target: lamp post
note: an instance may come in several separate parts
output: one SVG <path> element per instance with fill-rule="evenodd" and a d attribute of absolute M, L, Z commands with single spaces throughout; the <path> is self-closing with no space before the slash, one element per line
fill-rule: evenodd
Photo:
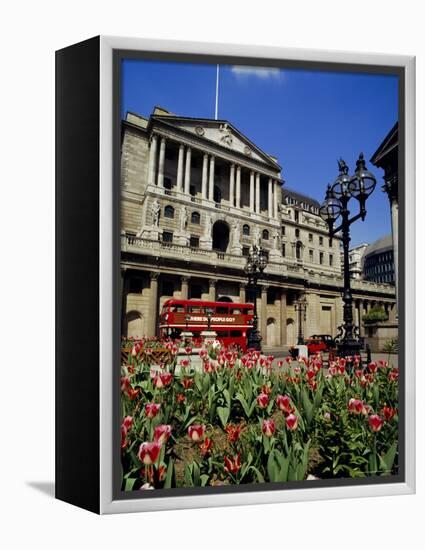
<path fill-rule="evenodd" d="M 303 320 L 305 323 L 306 319 L 307 301 L 305 296 L 300 297 L 295 303 L 295 309 L 298 313 L 298 334 L 297 345 L 300 345 L 304 344 L 303 325 Z"/>
<path fill-rule="evenodd" d="M 256 245 L 254 245 L 248 257 L 244 270 L 248 278 L 248 285 L 247 285 L 254 303 L 254 312 L 252 328 L 249 330 L 247 339 L 248 347 L 261 351 L 261 342 L 262 338 L 258 328 L 257 302 L 258 290 L 258 280 L 262 275 L 268 263 L 267 258 L 263 250 Z"/>
<path fill-rule="evenodd" d="M 349 258 L 350 226 L 360 218 L 363 222 L 366 216 L 366 200 L 374 190 L 376 185 L 376 179 L 372 173 L 367 170 L 363 154 L 361 153 L 356 163 L 356 169 L 353 176 L 348 175 L 348 167 L 343 159 L 338 160 L 339 174 L 332 186 L 328 184 L 325 200 L 319 211 L 321 217 L 328 225 L 330 239 L 341 231 L 343 250 L 343 274 L 344 278 L 343 299 L 343 324 L 338 329 L 339 333 L 335 339 L 339 356 L 343 357 L 352 356 L 359 353 L 362 347 L 358 326 L 354 326 L 352 305 L 353 301 L 350 281 Z M 359 212 L 350 219 L 349 203 L 352 198 L 358 200 Z M 340 226 L 335 227 L 335 222 L 341 216 Z"/>
<path fill-rule="evenodd" d="M 213 311 L 211 308 L 206 308 L 207 322 L 207 326 L 209 332 L 211 329 L 211 319 Z"/>

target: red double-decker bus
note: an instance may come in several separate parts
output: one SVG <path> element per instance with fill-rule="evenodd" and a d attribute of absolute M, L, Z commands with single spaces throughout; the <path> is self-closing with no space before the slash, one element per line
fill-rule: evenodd
<path fill-rule="evenodd" d="M 165 338 L 179 338 L 181 332 L 187 330 L 193 333 L 195 339 L 200 337 L 201 332 L 208 329 L 208 321 L 207 312 L 211 313 L 211 329 L 217 333 L 217 338 L 224 346 L 236 345 L 245 351 L 247 346 L 247 330 L 252 327 L 253 317 L 253 304 L 247 303 L 214 302 L 210 301 L 170 299 L 163 303 L 159 321 L 160 335 Z"/>

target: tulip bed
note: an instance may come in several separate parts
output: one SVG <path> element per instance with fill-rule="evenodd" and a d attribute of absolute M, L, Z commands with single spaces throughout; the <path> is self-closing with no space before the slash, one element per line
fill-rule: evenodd
<path fill-rule="evenodd" d="M 201 368 L 193 369 L 190 348 L 184 358 L 177 356 L 178 348 L 173 342 L 161 343 L 169 348 L 174 358 L 169 365 L 152 365 L 141 352 L 142 344 L 135 344 L 122 371 L 121 385 L 122 399 L 121 449 L 122 457 L 122 490 L 150 489 L 248 483 L 281 482 L 320 478 L 353 477 L 395 474 L 398 467 L 398 371 L 382 361 L 360 369 L 358 358 L 353 358 L 349 370 L 345 359 L 338 359 L 325 369 L 319 356 L 304 360 L 277 362 L 254 351 L 243 354 L 235 350 L 222 349 L 217 342 L 201 351 Z"/>

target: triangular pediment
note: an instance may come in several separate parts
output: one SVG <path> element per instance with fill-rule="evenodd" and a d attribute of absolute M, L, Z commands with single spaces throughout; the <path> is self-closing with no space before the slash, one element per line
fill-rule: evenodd
<path fill-rule="evenodd" d="M 267 164 L 275 170 L 280 171 L 280 167 L 275 159 L 265 153 L 253 143 L 229 122 L 209 119 L 200 119 L 184 118 L 166 115 L 167 116 L 154 116 L 153 118 L 160 121 L 168 126 L 172 126 L 193 135 L 202 140 L 203 139 L 216 144 L 224 148 L 247 157 Z"/>

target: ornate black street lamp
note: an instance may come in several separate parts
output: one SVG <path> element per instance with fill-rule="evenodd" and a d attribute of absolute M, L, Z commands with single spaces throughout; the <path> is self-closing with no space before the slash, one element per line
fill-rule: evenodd
<path fill-rule="evenodd" d="M 262 276 L 263 272 L 266 267 L 268 262 L 267 257 L 263 250 L 254 244 L 251 251 L 248 256 L 246 265 L 244 270 L 248 278 L 248 283 L 247 287 L 254 304 L 254 313 L 252 327 L 249 331 L 247 340 L 248 348 L 252 348 L 261 351 L 261 342 L 262 338 L 258 328 L 257 303 L 257 299 L 259 292 L 258 283 L 258 279 Z"/>
<path fill-rule="evenodd" d="M 298 313 L 298 334 L 297 345 L 300 345 L 304 344 L 303 325 L 303 320 L 305 323 L 306 319 L 307 301 L 305 296 L 300 297 L 295 303 L 295 309 Z"/>
<path fill-rule="evenodd" d="M 211 319 L 213 311 L 212 308 L 208 308 L 210 307 L 206 308 L 207 322 L 207 328 L 209 332 L 211 329 Z"/>
<path fill-rule="evenodd" d="M 338 160 L 339 174 L 333 185 L 328 185 L 325 200 L 319 211 L 321 217 L 328 225 L 330 239 L 341 231 L 343 248 L 343 272 L 344 278 L 343 301 L 344 305 L 343 312 L 344 323 L 338 329 L 339 333 L 335 339 L 339 357 L 352 356 L 361 352 L 362 344 L 359 333 L 359 327 L 353 325 L 353 300 L 350 282 L 349 257 L 350 229 L 351 224 L 360 219 L 364 221 L 366 214 L 366 200 L 376 187 L 376 179 L 373 174 L 366 169 L 363 153 L 361 153 L 356 163 L 356 169 L 353 176 L 348 175 L 348 167 L 343 159 Z M 359 206 L 359 213 L 350 218 L 349 202 L 352 198 L 357 199 Z M 336 220 L 341 216 L 341 222 L 338 227 L 334 227 Z"/>

